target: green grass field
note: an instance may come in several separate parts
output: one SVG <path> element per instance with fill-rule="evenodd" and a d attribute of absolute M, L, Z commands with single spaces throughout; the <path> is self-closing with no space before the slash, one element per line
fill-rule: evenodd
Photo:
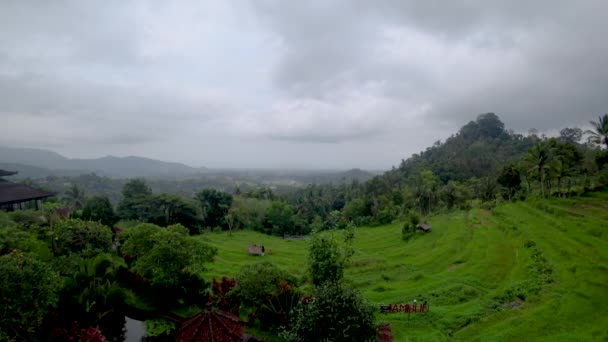
<path fill-rule="evenodd" d="M 581 341 L 608 340 L 608 193 L 604 192 L 582 198 L 503 204 L 491 211 L 477 209 L 434 216 L 429 220 L 434 230 L 427 235 L 418 235 L 406 243 L 401 238 L 401 223 L 357 229 L 354 247 L 356 252 L 346 274 L 346 282 L 359 289 L 371 304 L 407 303 L 415 299 L 428 299 L 431 311 L 427 314 L 378 314 L 378 321 L 390 322 L 395 341 L 430 341 L 453 340 L 506 341 L 512 340 Z M 241 266 L 263 260 L 270 261 L 300 277 L 306 276 L 307 241 L 288 241 L 247 231 L 232 233 L 210 233 L 200 237 L 218 248 L 218 255 L 207 271 L 206 277 L 235 276 Z M 263 257 L 250 257 L 246 251 L 248 243 L 264 244 L 268 253 Z"/>

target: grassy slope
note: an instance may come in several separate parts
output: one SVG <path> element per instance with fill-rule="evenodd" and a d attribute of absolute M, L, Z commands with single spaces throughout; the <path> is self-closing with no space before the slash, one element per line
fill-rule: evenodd
<path fill-rule="evenodd" d="M 346 275 L 347 281 L 360 290 L 371 303 L 405 303 L 417 298 L 429 298 L 431 313 L 424 315 L 378 314 L 378 321 L 389 321 L 396 341 L 467 340 L 601 340 L 608 337 L 608 214 L 608 193 L 600 193 L 587 198 L 506 204 L 498 207 L 492 212 L 477 210 L 434 216 L 431 221 L 433 232 L 405 242 L 401 240 L 400 223 L 374 228 L 361 228 L 357 230 L 355 242 L 356 253 Z M 264 259 L 275 263 L 299 276 L 306 275 L 306 241 L 287 241 L 250 232 L 238 232 L 229 237 L 226 233 L 209 233 L 203 237 L 219 248 L 218 256 L 206 276 L 234 275 L 242 265 L 259 261 L 261 257 L 249 257 L 246 252 L 247 243 L 260 243 L 266 245 L 267 253 Z M 540 293 L 525 293 L 525 300 L 513 308 L 503 308 L 504 299 L 499 299 L 508 289 L 526 284 L 539 276 L 531 269 L 535 261 L 531 255 L 533 250 L 524 246 L 526 241 L 534 241 L 548 268 L 552 270 L 552 283 L 541 282 Z"/>

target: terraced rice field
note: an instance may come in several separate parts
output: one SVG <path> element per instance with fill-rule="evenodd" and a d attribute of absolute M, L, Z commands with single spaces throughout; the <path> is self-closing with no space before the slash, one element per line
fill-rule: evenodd
<path fill-rule="evenodd" d="M 433 228 L 431 233 L 419 235 L 406 242 L 401 239 L 401 223 L 377 227 L 365 227 L 356 229 L 355 254 L 346 274 L 346 282 L 360 290 L 370 303 L 377 305 L 427 300 L 431 306 L 428 314 L 377 314 L 378 322 L 389 322 L 396 341 L 489 340 L 608 341 L 608 193 L 604 192 L 580 198 L 522 202 L 500 205 L 491 211 L 476 209 L 433 216 L 429 221 Z M 236 232 L 230 236 L 226 233 L 213 233 L 201 236 L 219 249 L 218 256 L 207 272 L 206 277 L 235 276 L 241 266 L 263 260 L 270 261 L 306 280 L 307 241 L 288 241 L 252 232 Z M 264 244 L 267 252 L 265 257 L 247 256 L 246 248 L 249 243 Z"/>

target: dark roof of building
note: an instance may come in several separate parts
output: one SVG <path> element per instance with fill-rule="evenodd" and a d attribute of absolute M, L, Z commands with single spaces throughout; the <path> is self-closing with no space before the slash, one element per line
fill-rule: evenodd
<path fill-rule="evenodd" d="M 0 204 L 9 204 L 41 199 L 48 197 L 54 196 L 56 194 L 36 189 L 23 184 L 14 183 L 10 182 L 0 179 Z"/>
<path fill-rule="evenodd" d="M 6 176 L 10 176 L 14 175 L 18 173 L 17 171 L 9 171 L 0 169 L 0 177 Z"/>
<path fill-rule="evenodd" d="M 215 310 L 213 311 L 205 311 L 196 315 L 182 323 L 176 333 L 176 341 L 181 342 L 240 342 L 244 332 L 245 323 L 241 321 L 238 317 L 223 311 Z"/>

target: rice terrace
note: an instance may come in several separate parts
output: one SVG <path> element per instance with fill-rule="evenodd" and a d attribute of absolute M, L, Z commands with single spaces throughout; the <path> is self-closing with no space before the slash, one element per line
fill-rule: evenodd
<path fill-rule="evenodd" d="M 346 272 L 346 281 L 363 292 L 365 298 L 378 306 L 377 320 L 389 322 L 395 341 L 490 340 L 537 340 L 558 341 L 602 340 L 608 338 L 608 192 L 604 191 L 580 198 L 501 204 L 490 211 L 479 209 L 432 216 L 433 233 L 418 236 L 407 242 L 402 241 L 399 224 L 356 229 L 353 260 Z M 307 242 L 286 240 L 245 231 L 231 234 L 217 233 L 201 236 L 219 249 L 216 259 L 209 267 L 208 276 L 234 275 L 242 265 L 260 261 L 249 256 L 243 248 L 251 241 L 261 241 L 266 247 L 265 261 L 270 261 L 298 276 L 305 276 Z M 414 299 L 430 302 L 430 312 L 424 315 L 382 314 L 379 309 L 380 304 L 410 302 Z"/>

